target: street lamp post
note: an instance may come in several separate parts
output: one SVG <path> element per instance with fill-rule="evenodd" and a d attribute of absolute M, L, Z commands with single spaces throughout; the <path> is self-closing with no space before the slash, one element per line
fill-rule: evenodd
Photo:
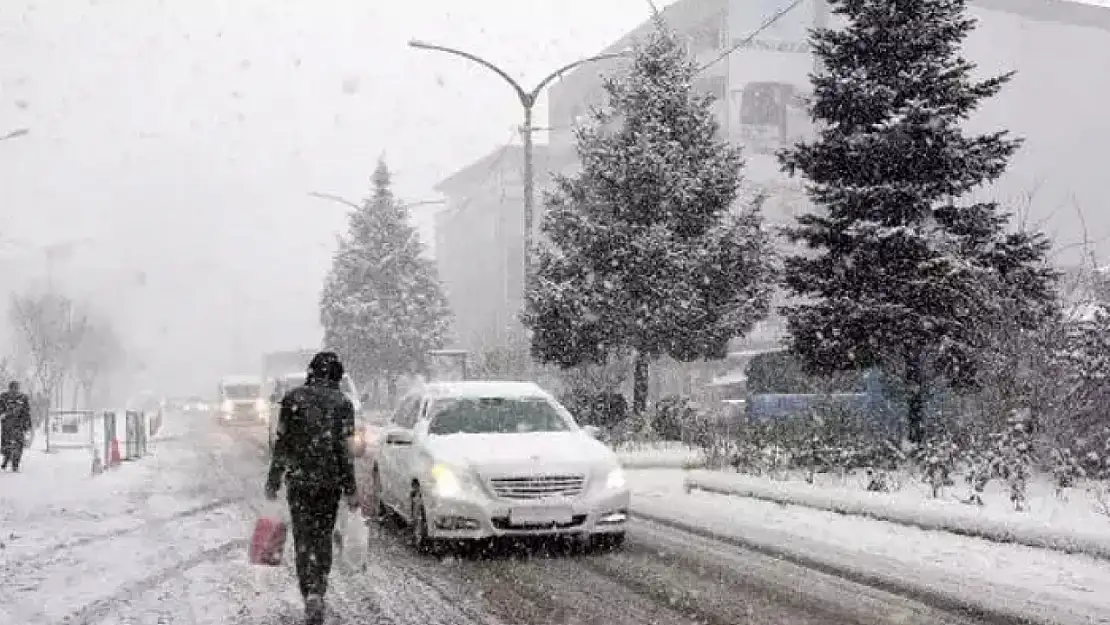
<path fill-rule="evenodd" d="M 448 47 L 415 40 L 411 40 L 408 45 L 413 48 L 441 52 L 464 58 L 489 69 L 510 85 L 515 92 L 524 110 L 524 122 L 521 128 L 524 156 L 523 171 L 524 199 L 524 288 L 526 289 L 531 273 L 531 250 L 532 246 L 535 196 L 534 185 L 534 163 L 532 134 L 535 129 L 533 125 L 533 108 L 543 90 L 553 81 L 568 71 L 586 63 L 616 58 L 627 57 L 626 53 L 603 54 L 589 57 L 562 66 L 545 77 L 530 91 L 526 90 L 505 71 L 492 63 L 471 53 Z"/>

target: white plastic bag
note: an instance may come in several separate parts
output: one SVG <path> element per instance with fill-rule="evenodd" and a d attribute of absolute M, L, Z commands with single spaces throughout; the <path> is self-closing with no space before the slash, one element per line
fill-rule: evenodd
<path fill-rule="evenodd" d="M 368 548 L 368 530 L 359 509 L 352 509 L 348 506 L 346 501 L 342 501 L 337 515 L 333 538 L 337 558 L 352 563 L 358 568 L 364 568 L 366 561 L 366 552 Z"/>

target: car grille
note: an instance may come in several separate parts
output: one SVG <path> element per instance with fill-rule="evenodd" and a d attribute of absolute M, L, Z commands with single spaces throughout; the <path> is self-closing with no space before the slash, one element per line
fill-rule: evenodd
<path fill-rule="evenodd" d="M 542 475 L 540 476 L 508 477 L 491 478 L 489 482 L 494 494 L 501 498 L 515 500 L 529 500 L 550 497 L 573 497 L 582 494 L 585 484 L 585 475 Z"/>

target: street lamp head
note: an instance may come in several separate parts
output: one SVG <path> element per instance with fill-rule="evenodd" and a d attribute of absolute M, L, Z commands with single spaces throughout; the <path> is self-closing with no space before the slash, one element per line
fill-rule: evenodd
<path fill-rule="evenodd" d="M 408 43 L 409 47 L 421 49 L 427 49 L 431 47 L 429 43 L 419 40 L 415 39 L 411 39 Z"/>
<path fill-rule="evenodd" d="M 30 130 L 26 128 L 21 128 L 8 132 L 7 134 L 0 136 L 0 140 L 12 139 L 25 136 L 29 134 Z"/>

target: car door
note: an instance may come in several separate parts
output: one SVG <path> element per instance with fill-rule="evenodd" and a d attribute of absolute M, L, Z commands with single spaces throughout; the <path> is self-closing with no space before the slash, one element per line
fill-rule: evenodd
<path fill-rule="evenodd" d="M 402 461 L 408 457 L 407 450 L 411 446 L 412 436 L 412 428 L 415 424 L 421 398 L 415 394 L 404 398 L 388 424 L 379 451 L 379 475 L 382 485 L 383 497 L 389 505 L 402 511 L 407 510 L 408 486 L 407 476 Z"/>
<path fill-rule="evenodd" d="M 407 429 L 404 434 L 411 440 L 411 444 L 395 446 L 397 463 L 400 468 L 399 473 L 404 476 L 400 485 L 399 495 L 407 502 L 410 496 L 412 481 L 422 476 L 426 467 L 422 466 L 423 458 L 421 443 L 427 430 L 425 415 L 428 403 L 427 398 L 419 398 L 410 419 L 406 424 Z"/>

